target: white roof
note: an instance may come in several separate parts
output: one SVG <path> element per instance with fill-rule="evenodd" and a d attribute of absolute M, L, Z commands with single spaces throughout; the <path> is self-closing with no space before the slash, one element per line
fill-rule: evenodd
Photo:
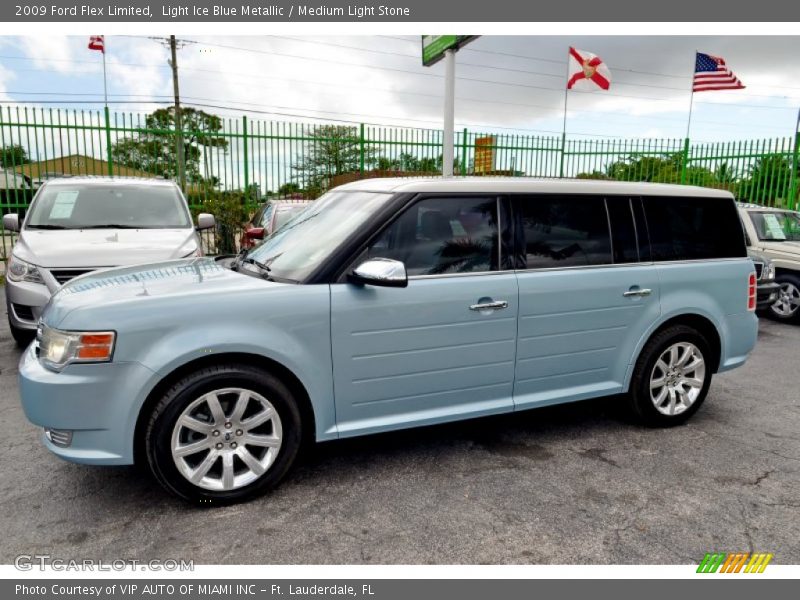
<path fill-rule="evenodd" d="M 365 179 L 338 186 L 335 190 L 344 190 L 401 193 L 440 192 L 515 193 L 623 194 L 638 195 L 658 195 L 733 198 L 729 191 L 682 185 L 583 179 L 553 179 L 518 177 L 428 177 L 412 178 L 381 178 Z"/>
<path fill-rule="evenodd" d="M 44 185 L 50 186 L 59 185 L 73 185 L 77 184 L 86 185 L 106 185 L 112 183 L 115 185 L 156 185 L 173 186 L 177 185 L 173 180 L 161 178 L 157 178 L 114 176 L 113 177 L 105 176 L 81 175 L 83 176 L 68 176 L 51 178 L 45 180 Z"/>

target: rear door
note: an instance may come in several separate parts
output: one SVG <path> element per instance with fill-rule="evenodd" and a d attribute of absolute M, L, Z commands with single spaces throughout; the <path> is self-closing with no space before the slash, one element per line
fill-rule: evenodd
<path fill-rule="evenodd" d="M 518 247 L 517 264 L 520 293 L 520 309 L 514 391 L 515 407 L 522 408 L 621 392 L 639 339 L 658 317 L 660 289 L 657 272 L 650 262 L 639 198 L 584 195 L 527 195 L 512 197 L 512 205 Z"/>
<path fill-rule="evenodd" d="M 404 211 L 352 265 L 368 257 L 401 260 L 406 266 L 410 281 L 405 289 L 341 283 L 331 285 L 331 317 L 336 411 L 339 434 L 343 436 L 513 410 L 512 391 L 517 328 L 518 290 L 514 270 L 500 271 L 499 201 L 496 197 L 452 196 L 419 199 Z"/>

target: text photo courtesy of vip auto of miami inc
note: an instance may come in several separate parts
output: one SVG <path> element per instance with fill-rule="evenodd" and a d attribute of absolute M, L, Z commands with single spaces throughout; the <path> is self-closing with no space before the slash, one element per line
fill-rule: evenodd
<path fill-rule="evenodd" d="M 69 28 L 4 33 L 0 40 L 0 198 L 2 206 L 2 291 L 8 318 L 0 331 L 0 473 L 0 558 L 8 578 L 69 577 L 216 577 L 213 565 L 394 565 L 383 577 L 419 577 L 418 565 L 502 565 L 485 576 L 566 577 L 589 564 L 598 576 L 678 577 L 723 582 L 793 576 L 800 557 L 798 508 L 800 305 L 800 86 L 796 82 L 798 37 L 779 35 L 425 35 L 395 32 L 309 34 L 298 29 L 237 36 L 234 24 L 174 36 L 142 23 L 102 35 Z M 262 581 L 244 591 L 178 588 L 171 595 L 282 595 Z M 366 591 L 360 582 L 343 593 L 360 596 L 433 592 L 385 585 Z M 17 596 L 90 593 L 41 589 L 14 588 Z M 312 573 L 241 571 L 254 579 Z M 441 567 L 459 586 L 470 574 Z M 298 595 L 343 594 L 328 588 Z"/>

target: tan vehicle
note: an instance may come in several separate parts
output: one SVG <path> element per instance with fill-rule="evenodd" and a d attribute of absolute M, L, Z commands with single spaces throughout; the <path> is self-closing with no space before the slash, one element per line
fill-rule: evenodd
<path fill-rule="evenodd" d="M 770 314 L 781 321 L 800 320 L 800 212 L 784 209 L 771 208 L 752 204 L 739 204 L 739 210 L 745 231 L 748 248 L 754 250 L 771 259 L 775 269 L 775 280 L 780 286 L 777 299 L 769 308 Z"/>

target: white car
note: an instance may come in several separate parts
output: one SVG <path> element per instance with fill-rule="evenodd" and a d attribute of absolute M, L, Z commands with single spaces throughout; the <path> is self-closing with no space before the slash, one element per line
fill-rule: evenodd
<path fill-rule="evenodd" d="M 17 214 L 4 214 L 3 223 L 6 230 L 20 231 L 7 267 L 6 302 L 10 330 L 18 344 L 25 345 L 32 339 L 42 310 L 54 292 L 73 277 L 105 268 L 203 255 L 197 230 L 215 227 L 214 216 L 200 213 L 195 227 L 186 201 L 178 186 L 173 181 L 135 178 L 82 177 L 48 180 L 37 191 L 22 223 Z"/>
<path fill-rule="evenodd" d="M 772 261 L 775 271 L 775 280 L 780 287 L 776 301 L 768 308 L 769 312 L 774 318 L 785 321 L 800 320 L 800 213 L 791 210 L 739 203 L 739 212 L 745 231 L 748 248 L 765 256 Z"/>

